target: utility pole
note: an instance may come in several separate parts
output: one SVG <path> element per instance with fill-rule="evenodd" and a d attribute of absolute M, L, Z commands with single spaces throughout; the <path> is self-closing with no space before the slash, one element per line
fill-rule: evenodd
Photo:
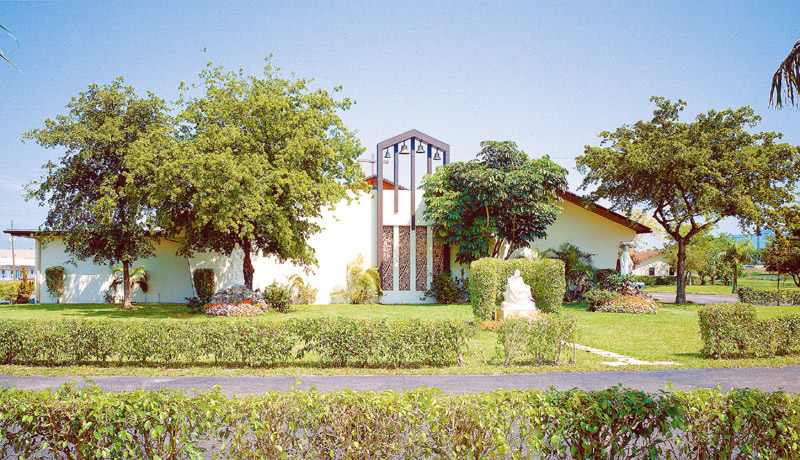
<path fill-rule="evenodd" d="M 14 241 L 14 237 L 12 232 L 11 237 L 11 241 L 12 263 L 12 281 L 16 281 L 17 277 L 16 276 L 15 252 Z M 11 230 L 15 229 L 14 228 L 14 224 L 12 219 L 11 221 Z"/>

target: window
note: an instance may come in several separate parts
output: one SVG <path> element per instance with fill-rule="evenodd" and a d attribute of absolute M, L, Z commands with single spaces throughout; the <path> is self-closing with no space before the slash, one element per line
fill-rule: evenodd
<path fill-rule="evenodd" d="M 649 269 L 649 274 L 650 276 L 654 276 L 655 274 L 655 267 L 651 266 Z"/>
<path fill-rule="evenodd" d="M 672 267 L 670 267 L 669 272 L 669 276 L 675 276 L 675 269 Z"/>

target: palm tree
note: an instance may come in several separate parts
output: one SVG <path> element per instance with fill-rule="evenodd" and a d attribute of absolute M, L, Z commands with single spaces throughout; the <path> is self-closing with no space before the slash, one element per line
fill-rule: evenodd
<path fill-rule="evenodd" d="M 149 276 L 144 267 L 138 267 L 131 271 L 129 276 L 130 282 L 130 292 L 132 292 L 136 286 L 143 292 L 147 293 L 149 289 Z M 114 277 L 109 287 L 110 290 L 116 291 L 118 287 L 123 285 L 124 279 L 124 270 L 122 266 L 111 269 Z"/>
<path fill-rule="evenodd" d="M 0 51 L 0 57 L 11 65 L 17 70 L 21 72 L 17 66 L 5 56 L 1 48 Z M 16 38 L 9 30 L 4 27 L 5 26 L 0 25 L 0 29 L 1 29 L 7 33 L 9 37 L 16 41 L 18 46 L 19 46 L 18 40 Z"/>
<path fill-rule="evenodd" d="M 796 105 L 800 107 L 800 40 L 798 40 L 787 57 L 781 64 L 773 76 L 770 93 L 770 105 L 780 109 L 786 101 L 791 105 Z"/>
<path fill-rule="evenodd" d="M 738 275 L 742 272 L 744 264 L 753 263 L 757 260 L 758 255 L 750 240 L 737 240 L 727 235 L 722 237 L 720 244 L 720 261 L 730 269 L 733 278 L 732 289 L 732 293 L 736 293 L 738 286 Z"/>
<path fill-rule="evenodd" d="M 589 279 L 594 269 L 592 262 L 594 254 L 584 252 L 578 247 L 568 242 L 560 244 L 559 249 L 549 249 L 542 254 L 546 257 L 557 259 L 563 261 L 565 266 L 565 278 L 567 286 L 567 300 L 573 300 L 573 296 L 580 293 L 581 283 L 584 279 Z"/>
<path fill-rule="evenodd" d="M 346 286 L 343 288 L 336 288 L 331 293 L 332 297 L 342 299 L 349 303 L 356 304 L 361 304 L 369 302 L 382 295 L 382 291 L 380 287 L 380 281 L 378 269 L 374 267 L 363 269 L 364 259 L 363 255 L 359 254 L 354 260 L 350 261 L 347 265 Z"/>

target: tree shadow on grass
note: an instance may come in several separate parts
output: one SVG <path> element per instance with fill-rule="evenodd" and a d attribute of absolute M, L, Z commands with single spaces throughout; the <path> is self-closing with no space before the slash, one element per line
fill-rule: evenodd
<path fill-rule="evenodd" d="M 17 312 L 31 314 L 41 313 L 42 318 L 46 319 L 53 314 L 72 319 L 84 318 L 103 319 L 186 319 L 195 316 L 183 304 L 139 304 L 135 303 L 134 308 L 126 309 L 119 304 L 25 304 L 4 306 L 3 310 L 10 312 Z"/>

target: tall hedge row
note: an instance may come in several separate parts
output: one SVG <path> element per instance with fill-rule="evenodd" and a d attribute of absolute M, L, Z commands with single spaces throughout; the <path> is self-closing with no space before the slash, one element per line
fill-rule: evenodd
<path fill-rule="evenodd" d="M 104 393 L 95 388 L 79 389 L 66 385 L 57 391 L 40 392 L 0 388 L 0 454 L 4 458 L 316 458 L 371 459 L 448 458 L 546 459 L 753 458 L 800 458 L 800 397 L 791 394 L 742 389 L 725 394 L 710 389 L 652 393 L 614 387 L 601 391 L 497 391 L 485 394 L 447 395 L 435 389 L 421 389 L 404 392 L 270 392 L 263 396 L 228 399 L 215 390 L 190 397 L 181 392 L 168 390 Z"/>
<path fill-rule="evenodd" d="M 758 305 L 800 305 L 800 290 L 770 289 L 756 289 L 749 287 L 742 287 L 737 290 L 737 294 L 740 302 Z"/>
<path fill-rule="evenodd" d="M 800 353 L 800 314 L 784 315 L 763 319 L 757 319 L 757 308 L 749 304 L 739 303 L 737 304 L 716 304 L 703 307 L 698 313 L 698 318 L 701 335 L 704 345 L 702 352 L 704 356 L 712 358 L 733 358 L 766 357 Z"/>
<path fill-rule="evenodd" d="M 549 313 L 560 312 L 566 287 L 563 261 L 551 259 L 521 259 L 503 260 L 492 258 L 483 258 L 471 263 L 469 283 L 471 302 L 476 319 L 493 319 L 507 285 L 508 278 L 513 275 L 515 270 L 519 269 L 524 280 L 531 288 L 532 296 L 539 310 Z"/>
<path fill-rule="evenodd" d="M 196 322 L 150 321 L 133 322 L 105 320 L 26 321 L 0 319 L 0 359 L 1 363 L 64 365 L 87 362 L 104 362 L 111 361 L 145 366 L 166 365 L 188 365 L 212 362 L 225 366 L 267 366 L 275 364 L 296 362 L 309 353 L 315 353 L 317 363 L 324 366 L 413 367 L 424 365 L 442 366 L 460 362 L 468 340 L 475 328 L 466 321 L 434 320 L 382 321 L 342 318 L 328 319 L 297 319 L 275 322 L 253 320 Z"/>

